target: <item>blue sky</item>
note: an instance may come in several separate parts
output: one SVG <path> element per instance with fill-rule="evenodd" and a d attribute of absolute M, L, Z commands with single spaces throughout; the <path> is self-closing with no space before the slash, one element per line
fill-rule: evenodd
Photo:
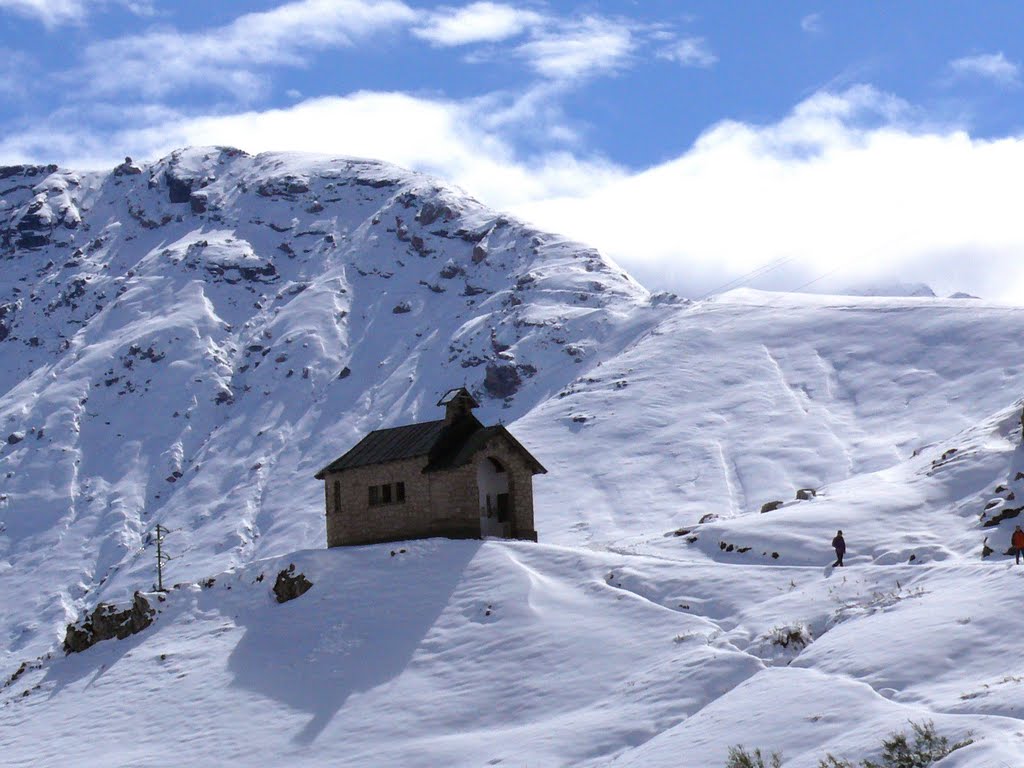
<path fill-rule="evenodd" d="M 788 289 L 817 278 L 826 285 L 923 280 L 942 291 L 969 290 L 1012 301 L 1024 279 L 1017 255 L 1024 244 L 1009 202 L 1024 155 L 1020 141 L 1024 4 L 1004 2 L 928 2 L 784 3 L 772 2 L 484 2 L 432 4 L 400 0 L 312 0 L 241 2 L 130 0 L 0 0 L 0 162 L 54 161 L 79 167 L 107 167 L 126 154 L 151 160 L 182 144 L 227 143 L 251 151 L 300 150 L 376 157 L 441 176 L 490 204 L 601 247 L 650 286 L 696 294 L 767 263 L 786 262 L 754 281 L 765 288 Z"/>

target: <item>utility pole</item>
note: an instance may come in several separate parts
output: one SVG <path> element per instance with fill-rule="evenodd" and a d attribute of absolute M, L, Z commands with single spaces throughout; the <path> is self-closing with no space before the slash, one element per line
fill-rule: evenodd
<path fill-rule="evenodd" d="M 157 563 L 158 577 L 157 592 L 165 592 L 163 585 L 162 575 L 164 563 L 172 559 L 169 555 L 164 554 L 162 548 L 162 543 L 165 537 L 170 531 L 158 523 L 156 527 L 156 537 L 157 551 L 156 555 Z"/>

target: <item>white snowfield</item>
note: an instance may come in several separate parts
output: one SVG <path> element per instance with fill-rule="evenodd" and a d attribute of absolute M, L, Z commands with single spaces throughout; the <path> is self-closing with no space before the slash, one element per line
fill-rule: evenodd
<path fill-rule="evenodd" d="M 1024 496 L 1020 417 L 1024 390 L 1024 310 L 974 299 L 776 294 L 742 289 L 698 303 L 649 293 L 596 252 L 495 213 L 438 181 L 368 161 L 199 148 L 113 173 L 78 174 L 50 167 L 0 168 L 0 708 L 0 764 L 14 766 L 610 766 L 718 768 L 733 745 L 781 752 L 785 768 L 816 768 L 823 757 L 877 758 L 885 735 L 929 720 L 950 740 L 975 739 L 939 763 L 944 768 L 1024 767 L 1024 569 L 1005 554 Z M 483 421 L 503 420 L 550 472 L 536 481 L 538 543 L 430 540 L 324 551 L 322 487 L 312 474 L 373 428 L 435 418 L 438 395 L 463 383 L 480 396 Z M 155 583 L 153 528 L 167 526 L 168 592 L 148 630 L 64 656 L 65 627 L 102 601 L 123 604 Z M 270 590 L 278 573 L 293 563 L 315 586 L 297 599 L 279 605 Z M 836 529 L 847 535 L 846 568 L 829 569 Z"/>

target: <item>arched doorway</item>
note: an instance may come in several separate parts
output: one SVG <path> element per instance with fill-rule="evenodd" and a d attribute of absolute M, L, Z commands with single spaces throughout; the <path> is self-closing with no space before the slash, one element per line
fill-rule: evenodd
<path fill-rule="evenodd" d="M 489 536 L 510 538 L 512 534 L 512 498 L 509 475 L 505 467 L 497 458 L 485 457 L 477 465 L 477 476 L 479 496 L 481 537 Z"/>

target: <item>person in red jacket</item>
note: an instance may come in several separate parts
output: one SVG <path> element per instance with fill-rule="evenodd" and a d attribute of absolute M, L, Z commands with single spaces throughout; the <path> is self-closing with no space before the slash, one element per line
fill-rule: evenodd
<path fill-rule="evenodd" d="M 1020 564 L 1021 557 L 1024 552 L 1024 532 L 1018 524 L 1012 534 L 1011 539 L 1011 545 L 1015 552 L 1016 564 Z"/>

